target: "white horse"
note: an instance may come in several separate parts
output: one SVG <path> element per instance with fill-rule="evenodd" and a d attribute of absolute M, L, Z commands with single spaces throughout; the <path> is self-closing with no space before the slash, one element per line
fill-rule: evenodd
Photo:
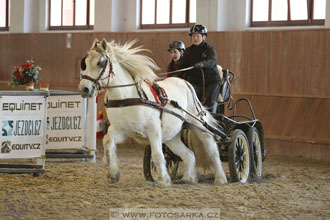
<path fill-rule="evenodd" d="M 152 154 L 152 158 L 155 164 L 159 177 L 158 183 L 164 186 L 169 186 L 171 181 L 165 165 L 165 161 L 162 149 L 162 143 L 164 143 L 177 155 L 182 159 L 185 168 L 182 180 L 191 183 L 196 183 L 195 160 L 194 153 L 183 144 L 180 138 L 180 134 L 184 118 L 202 127 L 201 123 L 183 111 L 174 107 L 170 102 L 164 107 L 181 116 L 177 117 L 172 114 L 144 104 L 133 105 L 112 107 L 106 109 L 107 115 L 110 122 L 110 126 L 107 134 L 103 141 L 104 147 L 104 155 L 103 159 L 108 167 L 108 172 L 107 177 L 110 183 L 118 182 L 120 177 L 116 152 L 116 145 L 122 143 L 125 139 L 129 137 L 134 139 L 138 142 L 146 145 L 150 143 Z M 119 45 L 112 42 L 108 42 L 104 39 L 100 42 L 95 39 L 86 59 L 86 70 L 79 85 L 79 89 L 84 97 L 90 97 L 95 95 L 97 90 L 102 88 L 106 89 L 105 98 L 105 103 L 109 100 L 122 100 L 133 99 L 137 100 L 144 94 L 151 101 L 155 102 L 155 98 L 151 91 L 149 85 L 153 83 L 158 77 L 154 74 L 153 70 L 158 68 L 152 59 L 139 53 L 147 50 L 140 47 L 132 48 L 134 41 Z M 202 111 L 206 112 L 206 116 L 202 116 L 209 124 L 216 123 L 209 113 L 204 109 L 198 100 L 196 95 L 190 84 L 183 80 L 175 77 L 171 77 L 156 83 L 165 90 L 169 100 L 175 100 L 184 109 L 197 116 Z M 213 136 L 209 133 L 201 130 L 193 126 L 189 126 L 203 144 L 204 149 L 212 163 L 215 173 L 215 184 L 223 184 L 228 182 L 222 167 L 217 146 Z"/>

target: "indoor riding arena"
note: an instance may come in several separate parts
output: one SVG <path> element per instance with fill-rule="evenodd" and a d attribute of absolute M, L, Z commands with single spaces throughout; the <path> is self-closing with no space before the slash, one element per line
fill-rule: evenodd
<path fill-rule="evenodd" d="M 330 219 L 330 2 L 325 0 L 287 1 L 256 0 L 0 0 L 0 138 L 0 219 L 187 219 Z M 218 99 L 207 95 L 210 90 Z M 197 75 L 200 85 L 194 85 Z M 171 70 L 170 63 L 178 66 Z M 176 62 L 175 52 L 179 54 Z"/>

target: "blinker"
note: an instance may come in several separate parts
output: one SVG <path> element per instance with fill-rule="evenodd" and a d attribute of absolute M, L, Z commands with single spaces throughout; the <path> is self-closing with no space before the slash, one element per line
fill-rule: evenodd
<path fill-rule="evenodd" d="M 102 55 L 98 63 L 97 62 L 97 66 L 101 68 L 105 68 L 107 64 L 107 59 L 103 56 Z"/>

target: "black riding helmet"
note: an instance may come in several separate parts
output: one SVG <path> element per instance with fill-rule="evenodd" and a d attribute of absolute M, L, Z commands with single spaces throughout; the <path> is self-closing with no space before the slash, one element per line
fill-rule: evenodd
<path fill-rule="evenodd" d="M 198 24 L 196 24 L 192 27 L 191 28 L 189 34 L 191 37 L 193 33 L 194 34 L 198 34 L 198 33 L 203 35 L 207 35 L 207 29 L 204 25 Z"/>
<path fill-rule="evenodd" d="M 170 45 L 169 43 L 169 47 L 167 51 L 169 51 L 169 52 L 174 49 L 176 49 L 180 51 L 184 51 L 185 49 L 185 44 L 180 40 L 177 40 L 173 41 Z"/>

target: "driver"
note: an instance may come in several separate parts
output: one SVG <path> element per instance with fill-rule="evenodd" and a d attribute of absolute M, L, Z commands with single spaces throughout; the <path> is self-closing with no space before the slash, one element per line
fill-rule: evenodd
<path fill-rule="evenodd" d="M 186 68 L 194 65 L 194 69 L 187 71 L 187 81 L 191 83 L 193 86 L 199 99 L 205 105 L 209 108 L 210 112 L 216 113 L 218 104 L 216 100 L 220 92 L 221 82 L 219 74 L 217 67 L 217 54 L 215 48 L 206 42 L 207 32 L 207 28 L 203 25 L 199 24 L 195 24 L 190 30 L 189 34 L 191 38 L 192 44 L 190 47 L 186 48 L 180 63 L 180 69 Z M 205 79 L 205 94 L 203 94 L 203 79 L 201 71 L 202 70 L 204 71 Z"/>

